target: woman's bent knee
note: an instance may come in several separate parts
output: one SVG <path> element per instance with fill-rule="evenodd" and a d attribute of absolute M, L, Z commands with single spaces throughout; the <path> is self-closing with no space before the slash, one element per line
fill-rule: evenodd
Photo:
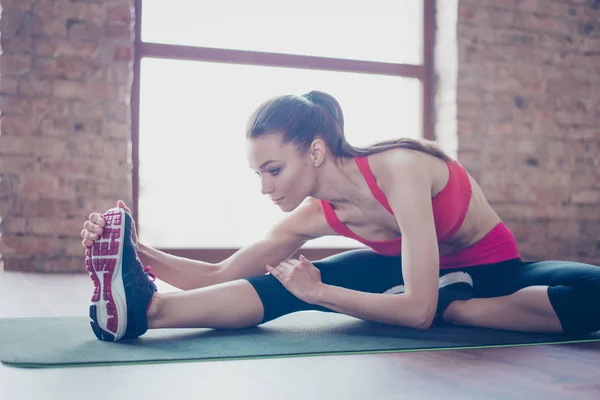
<path fill-rule="evenodd" d="M 300 300 L 286 289 L 276 278 L 269 274 L 247 278 L 246 279 L 254 288 L 263 304 L 264 314 L 261 324 L 272 320 L 284 315 L 294 312 L 306 310 L 318 310 L 319 307 L 307 303 Z"/>

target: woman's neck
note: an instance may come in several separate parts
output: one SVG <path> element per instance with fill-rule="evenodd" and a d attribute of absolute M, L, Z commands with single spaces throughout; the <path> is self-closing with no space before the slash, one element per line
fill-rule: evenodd
<path fill-rule="evenodd" d="M 334 204 L 342 205 L 346 203 L 351 203 L 356 205 L 360 205 L 363 193 L 368 187 L 354 159 L 350 157 L 344 157 L 337 163 L 332 160 L 327 160 L 320 168 L 317 178 L 316 188 L 311 196 L 318 199 L 327 201 Z"/>

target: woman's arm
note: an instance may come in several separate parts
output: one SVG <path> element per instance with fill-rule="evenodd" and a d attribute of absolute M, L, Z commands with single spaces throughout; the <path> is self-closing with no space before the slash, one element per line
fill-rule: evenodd
<path fill-rule="evenodd" d="M 391 161 L 384 171 L 379 176 L 384 192 L 395 215 L 402 235 L 402 273 L 404 280 L 405 294 L 373 294 L 322 284 L 314 303 L 344 314 L 371 321 L 422 329 L 427 329 L 434 320 L 438 297 L 439 257 L 431 199 L 431 180 L 418 159 L 409 155 Z"/>
<path fill-rule="evenodd" d="M 427 329 L 431 324 L 427 313 L 423 311 L 421 307 L 415 306 L 413 299 L 405 294 L 379 294 L 367 293 L 330 285 L 324 284 L 314 304 L 316 304 L 341 313 L 365 320 L 387 324 L 404 326 L 419 329 Z"/>
<path fill-rule="evenodd" d="M 327 223 L 323 214 L 318 200 L 309 198 L 272 229 L 265 238 L 249 246 L 243 248 L 219 264 L 220 272 L 223 281 L 227 281 L 266 274 L 266 264 L 276 265 L 290 257 L 308 241 L 329 234 L 334 233 Z"/>
<path fill-rule="evenodd" d="M 428 328 L 434 320 L 438 297 L 439 263 L 439 253 L 434 221 L 431 197 L 431 178 L 421 159 L 413 153 L 399 152 L 396 158 L 390 158 L 378 176 L 378 180 L 396 217 L 402 236 L 402 274 L 404 279 L 405 293 L 397 295 L 364 293 L 326 285 L 322 286 L 315 303 L 339 312 L 367 320 L 400 325 L 423 329 Z"/>
<path fill-rule="evenodd" d="M 143 265 L 148 265 L 152 267 L 152 273 L 161 280 L 173 286 L 183 290 L 193 289 L 208 286 L 216 283 L 217 278 L 217 274 L 219 270 L 218 265 L 177 256 L 156 249 L 138 242 L 137 252 L 140 259 Z"/>
<path fill-rule="evenodd" d="M 176 256 L 166 253 L 142 244 L 138 244 L 138 256 L 144 265 L 151 265 L 153 272 L 158 278 L 180 289 L 187 290 L 208 286 L 223 282 L 259 275 L 266 273 L 265 265 L 269 263 L 278 263 L 288 258 L 293 254 L 307 241 L 325 234 L 328 227 L 318 204 L 309 199 L 286 217 L 270 231 L 266 237 L 251 244 L 241 249 L 225 260 L 216 264 L 208 263 Z"/>
<path fill-rule="evenodd" d="M 438 301 L 439 279 L 439 250 L 433 213 L 433 208 L 431 196 L 432 188 L 432 178 L 423 159 L 428 156 L 418 152 L 407 151 L 392 154 L 384 165 L 380 174 L 380 180 L 382 188 L 395 215 L 402 237 L 402 273 L 404 281 L 405 293 L 397 296 L 398 312 L 412 314 L 416 312 L 419 316 L 415 322 L 418 326 L 425 327 L 430 326 L 434 319 Z"/>
<path fill-rule="evenodd" d="M 138 256 L 144 265 L 150 265 L 154 274 L 160 279 L 182 290 L 188 290 L 200 288 L 228 281 L 264 274 L 264 263 L 275 260 L 282 261 L 290 256 L 301 247 L 304 242 L 293 234 L 280 229 L 272 231 L 269 235 L 262 239 L 242 248 L 221 263 L 209 263 L 177 256 L 150 247 L 139 243 L 138 248 Z"/>

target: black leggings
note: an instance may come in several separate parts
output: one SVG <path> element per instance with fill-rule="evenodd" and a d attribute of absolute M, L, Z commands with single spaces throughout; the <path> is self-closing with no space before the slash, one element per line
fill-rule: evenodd
<path fill-rule="evenodd" d="M 549 286 L 547 294 L 566 334 L 592 333 L 600 330 L 600 266 L 567 261 L 550 261 L 524 262 L 520 259 L 513 259 L 499 263 L 453 269 L 440 269 L 440 276 L 457 271 L 469 272 L 473 280 L 474 294 L 476 298 L 485 298 L 509 295 L 525 287 L 538 285 Z M 322 281 L 327 284 L 370 293 L 382 293 L 393 287 L 404 283 L 401 268 L 401 256 L 382 256 L 369 249 L 359 249 L 344 252 L 312 263 L 321 271 Z M 311 310 L 335 312 L 326 308 L 305 303 L 287 291 L 279 281 L 271 274 L 247 278 L 256 290 L 264 306 L 264 314 L 263 323 L 293 312 Z"/>

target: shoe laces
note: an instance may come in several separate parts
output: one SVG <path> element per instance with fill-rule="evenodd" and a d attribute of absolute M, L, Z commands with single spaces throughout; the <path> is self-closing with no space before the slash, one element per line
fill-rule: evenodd
<path fill-rule="evenodd" d="M 150 278 L 152 282 L 155 282 L 156 278 L 155 275 L 150 272 L 151 268 L 151 266 L 145 266 L 143 272 Z"/>

